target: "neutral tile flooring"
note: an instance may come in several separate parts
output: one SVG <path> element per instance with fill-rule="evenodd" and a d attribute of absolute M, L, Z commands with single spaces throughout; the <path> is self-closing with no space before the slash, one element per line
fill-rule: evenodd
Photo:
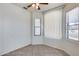
<path fill-rule="evenodd" d="M 30 45 L 25 47 L 24 47 L 11 52 L 4 55 L 2 56 L 69 56 L 69 54 L 68 54 L 62 50 L 55 48 L 44 45 Z"/>

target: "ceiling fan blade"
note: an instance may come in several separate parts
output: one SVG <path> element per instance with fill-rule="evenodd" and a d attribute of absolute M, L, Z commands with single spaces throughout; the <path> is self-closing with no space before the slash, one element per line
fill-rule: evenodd
<path fill-rule="evenodd" d="M 28 8 L 24 7 L 22 8 L 26 9 Z"/>
<path fill-rule="evenodd" d="M 32 6 L 33 5 L 31 4 L 26 7 L 28 8 Z"/>
<path fill-rule="evenodd" d="M 25 9 L 27 9 L 33 5 L 31 4 L 26 7 L 22 7 Z"/>
<path fill-rule="evenodd" d="M 48 5 L 48 3 L 47 3 L 41 3 L 39 4 Z"/>

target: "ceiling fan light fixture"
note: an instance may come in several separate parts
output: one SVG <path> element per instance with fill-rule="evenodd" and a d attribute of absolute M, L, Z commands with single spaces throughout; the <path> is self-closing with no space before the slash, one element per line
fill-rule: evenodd
<path fill-rule="evenodd" d="M 25 6 L 24 9 L 27 9 L 31 7 L 36 8 L 34 9 L 40 10 L 41 8 L 40 4 L 41 5 L 48 5 L 48 3 L 33 3 L 27 6 L 27 8 Z"/>
<path fill-rule="evenodd" d="M 35 7 L 35 4 L 32 4 L 32 7 Z"/>
<path fill-rule="evenodd" d="M 39 3 L 36 3 L 36 9 L 39 9 Z"/>
<path fill-rule="evenodd" d="M 38 6 L 36 6 L 36 9 L 38 9 Z"/>

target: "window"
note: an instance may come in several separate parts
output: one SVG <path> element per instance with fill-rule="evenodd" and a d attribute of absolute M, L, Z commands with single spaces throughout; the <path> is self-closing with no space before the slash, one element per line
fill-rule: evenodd
<path fill-rule="evenodd" d="M 38 18 L 35 19 L 34 31 L 34 35 L 38 36 L 42 34 L 41 33 L 40 27 L 41 29 L 40 23 L 40 19 Z"/>
<path fill-rule="evenodd" d="M 66 13 L 66 29 L 67 37 L 68 39 L 79 40 L 78 36 L 79 32 L 79 7 L 77 7 L 75 8 L 70 11 Z"/>
<path fill-rule="evenodd" d="M 44 16 L 44 36 L 47 38 L 54 39 L 58 39 L 59 41 L 62 37 L 62 8 L 57 8 L 55 9 L 54 9 L 45 13 Z"/>

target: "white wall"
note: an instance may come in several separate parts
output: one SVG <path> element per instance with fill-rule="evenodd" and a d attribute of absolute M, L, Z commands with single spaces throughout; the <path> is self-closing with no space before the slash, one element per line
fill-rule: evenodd
<path fill-rule="evenodd" d="M 3 54 L 14 50 L 21 47 L 25 46 L 29 44 L 31 44 L 31 16 L 30 12 L 27 11 L 14 5 L 10 4 L 0 4 L 0 54 Z"/>
<path fill-rule="evenodd" d="M 3 20 L 1 20 L 2 19 L 3 19 L 1 14 L 1 10 L 0 13 L 0 53 L 1 55 L 3 48 L 2 43 L 3 43 L 2 39 L 3 41 L 3 30 L 2 23 L 3 25 Z"/>

